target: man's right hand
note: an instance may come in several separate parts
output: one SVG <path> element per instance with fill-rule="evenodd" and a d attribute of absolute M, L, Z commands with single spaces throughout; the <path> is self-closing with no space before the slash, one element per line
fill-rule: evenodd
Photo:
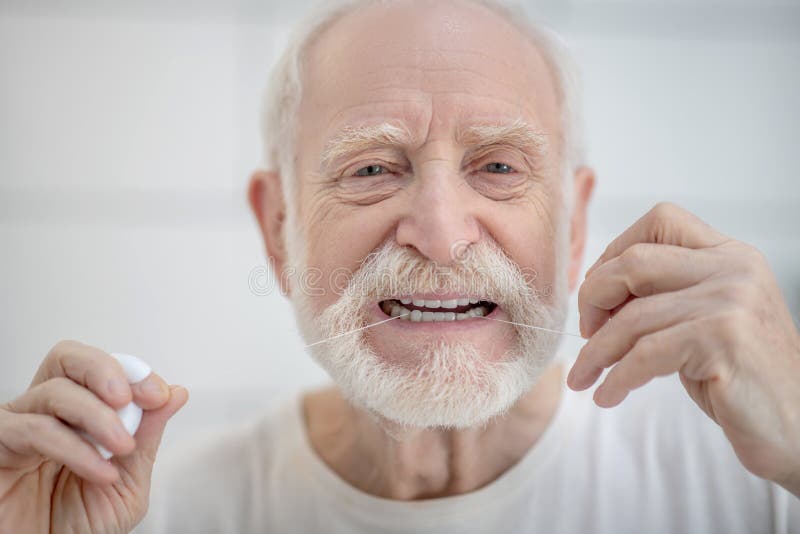
<path fill-rule="evenodd" d="M 147 508 L 152 467 L 166 422 L 187 402 L 188 392 L 180 386 L 170 386 L 154 373 L 141 382 L 129 385 L 121 365 L 105 351 L 74 341 L 61 341 L 52 348 L 39 368 L 28 390 L 18 398 L 0 406 L 0 532 L 28 533 L 49 532 L 128 533 L 144 516 Z M 115 411 L 133 400 L 144 412 L 135 440 L 125 430 Z M 93 445 L 79 435 L 82 430 L 115 455 L 110 461 L 104 460 Z"/>

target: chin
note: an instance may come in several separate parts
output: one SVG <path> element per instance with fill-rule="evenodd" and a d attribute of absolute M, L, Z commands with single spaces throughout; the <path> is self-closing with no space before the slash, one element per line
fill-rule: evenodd
<path fill-rule="evenodd" d="M 505 412 L 534 385 L 545 368 L 524 355 L 508 351 L 496 361 L 488 360 L 478 348 L 468 343 L 438 340 L 428 343 L 419 351 L 415 360 L 401 366 L 387 361 L 387 357 L 378 355 L 372 351 L 351 354 L 345 366 L 334 365 L 332 360 L 320 361 L 352 404 L 371 413 L 387 427 L 396 429 L 463 429 L 484 425 Z"/>
<path fill-rule="evenodd" d="M 448 338 L 433 336 L 423 340 L 411 341 L 399 341 L 382 336 L 369 336 L 368 343 L 377 360 L 386 366 L 404 370 L 411 374 L 430 373 L 430 367 L 445 367 L 447 362 L 459 368 L 453 369 L 449 372 L 445 369 L 439 369 L 440 376 L 438 380 L 431 377 L 434 381 L 462 378 L 464 387 L 471 386 L 469 382 L 487 371 L 481 368 L 487 366 L 493 362 L 498 363 L 519 357 L 511 343 L 491 343 L 486 340 L 470 341 L 454 341 Z M 469 350 L 469 370 L 459 369 L 464 366 L 464 353 Z M 468 350 L 462 347 L 452 348 L 459 344 L 469 344 Z M 443 360 L 443 364 L 433 364 L 438 359 Z M 436 351 L 447 351 L 449 354 L 441 354 Z M 479 380 L 474 386 L 483 386 Z M 453 362 L 457 358 L 461 358 L 462 362 Z"/>

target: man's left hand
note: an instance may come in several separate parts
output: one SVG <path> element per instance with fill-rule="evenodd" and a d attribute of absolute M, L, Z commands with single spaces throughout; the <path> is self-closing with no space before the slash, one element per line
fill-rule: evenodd
<path fill-rule="evenodd" d="M 777 283 L 763 255 L 753 247 L 724 236 L 687 211 L 670 203 L 660 203 L 614 240 L 588 272 L 579 292 L 581 334 L 588 339 L 568 376 L 568 385 L 578 391 L 592 386 L 606 367 L 614 365 L 594 394 L 594 400 L 600 407 L 613 407 L 621 402 L 632 389 L 642 386 L 655 377 L 677 372 L 689 396 L 722 428 L 743 465 L 754 474 L 776 482 L 800 497 L 800 337 Z"/>

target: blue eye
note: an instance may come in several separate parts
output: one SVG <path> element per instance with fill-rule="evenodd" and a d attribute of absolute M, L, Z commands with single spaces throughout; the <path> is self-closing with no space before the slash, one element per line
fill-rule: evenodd
<path fill-rule="evenodd" d="M 386 170 L 380 165 L 367 165 L 369 166 L 363 167 L 356 171 L 356 176 L 375 176 L 383 173 Z"/>
<path fill-rule="evenodd" d="M 491 173 L 500 173 L 505 174 L 514 172 L 513 168 L 506 164 L 497 162 L 493 162 L 484 166 L 484 170 Z"/>

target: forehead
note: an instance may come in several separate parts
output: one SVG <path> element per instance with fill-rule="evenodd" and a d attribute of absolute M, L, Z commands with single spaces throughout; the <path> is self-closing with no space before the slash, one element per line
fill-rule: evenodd
<path fill-rule="evenodd" d="M 341 18 L 320 34 L 308 50 L 303 72 L 304 86 L 300 114 L 300 127 L 306 126 L 306 135 L 332 135 L 340 129 L 354 124 L 393 120 L 404 123 L 415 134 L 431 134 L 430 127 L 455 128 L 467 125 L 521 118 L 545 131 L 558 128 L 558 104 L 556 88 L 548 65 L 535 45 L 512 25 L 485 7 L 462 2 L 420 0 L 395 2 L 363 8 Z"/>

